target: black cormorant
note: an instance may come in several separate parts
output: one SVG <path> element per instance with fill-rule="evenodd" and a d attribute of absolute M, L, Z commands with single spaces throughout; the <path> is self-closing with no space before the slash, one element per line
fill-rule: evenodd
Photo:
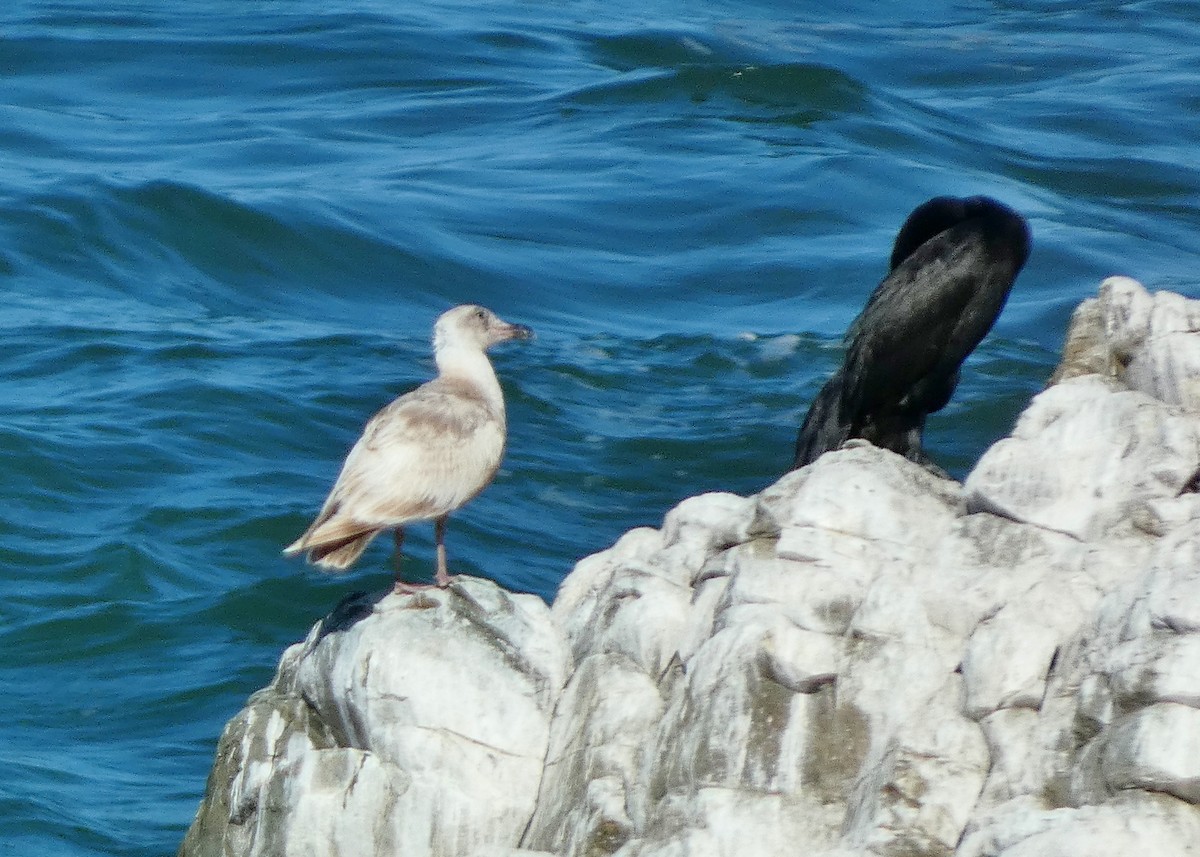
<path fill-rule="evenodd" d="M 1017 212 L 989 197 L 978 196 L 966 198 L 938 197 L 923 203 L 909 215 L 896 237 L 890 261 L 890 270 L 846 333 L 844 363 L 818 393 L 799 432 L 793 469 L 800 468 L 854 437 L 922 463 L 927 463 L 921 444 L 926 416 L 946 406 L 958 382 L 960 365 L 993 326 L 1030 251 L 1030 229 Z"/>

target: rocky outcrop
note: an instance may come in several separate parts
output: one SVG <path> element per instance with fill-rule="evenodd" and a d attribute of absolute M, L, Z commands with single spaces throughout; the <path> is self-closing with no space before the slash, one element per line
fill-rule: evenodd
<path fill-rule="evenodd" d="M 480 843 L 517 843 L 526 827 L 538 793 L 553 708 L 567 672 L 567 649 L 543 602 L 534 596 L 512 596 L 489 582 L 461 578 L 451 590 L 378 600 L 357 596 L 342 604 L 300 643 L 286 650 L 273 683 L 257 693 L 223 731 L 204 800 L 180 854 L 258 856 L 403 854 L 458 855 L 473 853 Z"/>
<path fill-rule="evenodd" d="M 1200 853 L 1200 305 L 1115 277 L 1078 310 L 1055 384 L 1035 398 L 1009 437 L 991 448 L 961 486 L 874 447 L 855 443 L 785 477 L 753 498 L 714 493 L 689 499 L 668 513 L 661 528 L 632 530 L 608 550 L 579 562 L 550 608 L 482 581 L 459 579 L 449 591 L 349 602 L 284 655 L 277 677 L 225 728 L 204 802 L 181 850 L 182 855 L 531 855 L 650 857 L 721 855 L 855 854 L 1002 857 Z"/>

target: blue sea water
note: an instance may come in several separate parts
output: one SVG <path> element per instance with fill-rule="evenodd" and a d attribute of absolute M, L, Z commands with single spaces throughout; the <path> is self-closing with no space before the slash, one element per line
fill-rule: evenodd
<path fill-rule="evenodd" d="M 839 357 L 840 335 L 884 272 L 893 233 L 910 209 L 933 194 L 994 194 L 1029 217 L 1036 247 L 997 327 L 966 366 L 955 401 L 932 420 L 927 442 L 935 458 L 959 476 L 1000 435 L 1050 374 L 1072 308 L 1113 272 L 1196 296 L 1200 253 L 1200 6 L 1179 2 L 738 2 L 281 0 L 14 0 L 0 9 L 0 325 L 0 459 L 5 495 L 0 511 L 0 855 L 160 855 L 173 852 L 196 810 L 221 726 L 272 673 L 279 654 L 352 589 L 383 588 L 391 580 L 385 539 L 347 577 L 327 578 L 278 554 L 309 522 L 367 416 L 432 373 L 428 337 L 433 319 L 452 304 L 477 301 L 537 330 L 538 339 L 495 351 L 509 406 L 510 448 L 498 480 L 449 524 L 451 567 L 549 598 L 574 562 L 702 490 L 758 491 L 786 469 L 799 418 Z M 429 526 L 411 528 L 409 571 L 429 577 L 433 535 Z"/>

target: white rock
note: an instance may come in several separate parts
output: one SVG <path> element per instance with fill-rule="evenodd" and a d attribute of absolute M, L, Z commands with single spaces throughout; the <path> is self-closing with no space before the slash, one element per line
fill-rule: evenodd
<path fill-rule="evenodd" d="M 1191 516 L 1162 537 L 1157 544 L 1146 582 L 1145 598 L 1139 602 L 1138 618 L 1143 629 L 1168 630 L 1181 634 L 1200 633 L 1200 504 L 1193 504 Z M 1199 500 L 1200 495 L 1191 495 Z"/>
<path fill-rule="evenodd" d="M 545 764 L 538 809 L 524 838 L 527 845 L 559 853 L 587 853 L 596 846 L 610 851 L 631 836 L 633 825 L 627 813 L 628 787 L 636 779 L 641 751 L 659 722 L 664 704 L 655 682 L 624 656 L 597 652 L 581 661 L 559 702 Z"/>
<path fill-rule="evenodd" d="M 691 549 L 687 554 L 676 558 L 674 565 L 698 568 L 709 555 L 718 550 L 745 542 L 755 518 L 755 503 L 753 499 L 726 493 L 713 492 L 684 500 L 666 515 L 662 528 L 664 547 L 668 549 L 684 547 Z"/>
<path fill-rule="evenodd" d="M 857 442 L 841 450 L 825 455 L 808 467 L 787 475 L 760 496 L 760 506 L 780 531 L 779 556 L 805 561 L 820 561 L 828 544 L 819 538 L 823 534 L 836 534 L 839 549 L 861 554 L 864 562 L 873 562 L 878 557 L 914 562 L 947 529 L 962 509 L 958 484 L 932 475 L 919 466 L 895 457 L 880 459 L 884 452 Z M 921 539 L 914 538 L 914 526 L 920 526 Z M 874 466 L 881 460 L 888 460 L 887 466 Z"/>
<path fill-rule="evenodd" d="M 1177 294 L 1162 292 L 1151 295 L 1135 281 L 1114 276 L 1101 285 L 1100 302 L 1107 306 L 1107 326 L 1125 365 L 1123 380 L 1130 388 L 1144 392 L 1169 404 L 1179 405 L 1193 411 L 1200 410 L 1200 320 L 1200 306 Z"/>
<path fill-rule="evenodd" d="M 1038 604 L 1029 609 L 1004 609 L 977 629 L 968 642 L 962 667 L 966 682 L 966 712 L 975 719 L 1003 708 L 1040 708 L 1051 663 L 1061 638 L 1054 605 Z"/>
<path fill-rule="evenodd" d="M 1105 805 L 1070 809 L 1045 810 L 1030 800 L 1017 800 L 1003 807 L 997 814 L 983 818 L 978 826 L 967 834 L 957 852 L 957 857 L 1127 857 L 1132 854 L 1153 854 L 1157 857 L 1194 857 L 1200 837 L 1200 816 L 1193 807 L 1173 799 L 1144 792 L 1133 792 Z"/>
<path fill-rule="evenodd" d="M 1145 707 L 1118 721 L 1106 733 L 1101 763 L 1105 780 L 1112 790 L 1143 789 L 1165 792 L 1192 803 L 1200 803 L 1200 709 L 1174 703 L 1159 703 Z"/>
<path fill-rule="evenodd" d="M 549 736 L 551 713 L 570 665 L 566 642 L 540 598 L 509 595 L 489 582 L 460 577 L 451 589 L 412 596 L 390 595 L 376 603 L 362 597 L 344 604 L 285 655 L 274 684 L 251 700 L 250 708 L 228 726 L 218 751 L 218 769 L 230 769 L 232 777 L 215 779 L 181 853 L 259 855 L 421 854 L 458 856 L 474 850 L 517 845 L 535 808 Z"/>
<path fill-rule="evenodd" d="M 1162 401 L 1194 411 L 1200 410 L 1200 321 L 1200 303 L 1170 292 L 1148 293 L 1140 283 L 1127 277 L 1111 277 L 1101 284 L 1098 297 L 1084 302 L 1073 316 L 1062 363 L 1054 375 L 1057 381 L 1081 375 L 1094 374 L 1116 380 L 1121 387 L 1142 392 Z"/>
<path fill-rule="evenodd" d="M 473 855 L 477 857 L 772 857 L 799 853 L 829 857 L 1035 857 L 1200 854 L 1200 410 L 1198 403 L 1200 305 L 1115 277 L 1076 312 L 1057 384 L 1035 398 L 1012 433 L 987 452 L 962 486 L 860 442 L 830 454 L 750 498 L 718 493 L 691 498 L 666 514 L 662 529 L 640 528 L 576 566 L 552 608 L 477 580 L 417 600 L 354 601 L 285 653 L 276 680 L 225 728 L 207 796 L 180 855 Z"/>
<path fill-rule="evenodd" d="M 876 747 L 862 769 L 851 799 L 845 830 L 848 841 L 875 853 L 951 853 L 970 818 L 970 813 L 985 783 L 989 758 L 981 729 L 961 715 L 955 702 L 961 693 L 958 683 L 949 677 L 942 691 L 931 696 L 922 715 L 893 725 L 897 733 L 886 741 L 875 740 Z"/>
<path fill-rule="evenodd" d="M 868 582 L 866 578 L 827 564 L 779 558 L 772 549 L 766 556 L 756 544 L 729 550 L 729 602 L 744 607 L 762 606 L 772 613 L 777 613 L 799 628 L 836 635 L 845 633 L 857 607 L 865 595 Z"/>
<path fill-rule="evenodd" d="M 1142 393 L 1116 392 L 1093 375 L 1060 383 L 1037 396 L 1020 418 L 1011 437 L 997 442 L 982 458 L 965 482 L 968 507 L 1061 532 L 1083 540 L 1098 539 L 1115 527 L 1131 527 L 1130 516 L 1135 506 L 1159 499 L 1177 496 L 1196 472 L 1200 454 L 1200 425 L 1197 420 Z"/>
<path fill-rule="evenodd" d="M 981 722 L 987 740 L 990 764 L 982 796 L 975 809 L 1003 803 L 1019 796 L 1037 794 L 1049 779 L 1048 758 L 1041 750 L 1039 737 L 1039 711 L 1028 708 L 1002 708 L 986 716 Z"/>
<path fill-rule="evenodd" d="M 1164 633 L 1152 636 L 1141 636 L 1120 644 L 1111 653 L 1106 669 L 1114 695 L 1126 704 L 1146 701 L 1178 703 L 1200 709 L 1200 634 L 1192 633 L 1182 635 Z"/>

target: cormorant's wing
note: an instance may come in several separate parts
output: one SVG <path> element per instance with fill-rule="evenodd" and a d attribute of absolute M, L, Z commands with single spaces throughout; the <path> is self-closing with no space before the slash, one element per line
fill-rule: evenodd
<path fill-rule="evenodd" d="M 883 280 L 847 333 L 843 406 L 851 419 L 882 408 L 899 408 L 930 413 L 943 407 L 954 389 L 960 365 L 992 327 L 1007 298 L 1017 271 L 1015 261 L 1002 245 L 981 232 L 977 221 L 956 226 L 924 243 Z"/>

